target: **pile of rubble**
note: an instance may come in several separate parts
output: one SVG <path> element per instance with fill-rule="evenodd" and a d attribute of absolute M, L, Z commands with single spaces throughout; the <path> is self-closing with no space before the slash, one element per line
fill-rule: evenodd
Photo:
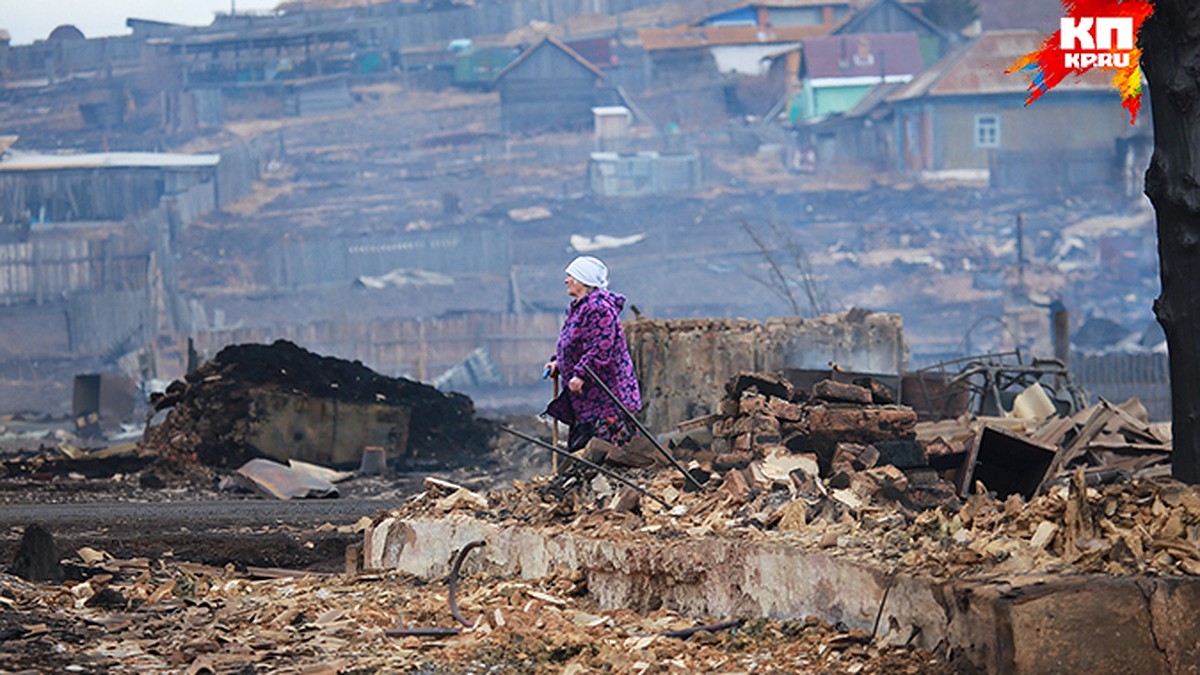
<path fill-rule="evenodd" d="M 148 427 L 141 445 L 147 451 L 183 463 L 197 461 L 206 466 L 232 469 L 267 453 L 255 444 L 261 436 L 254 427 L 272 413 L 261 402 L 283 400 L 292 408 L 328 401 L 393 412 L 398 427 L 378 443 L 398 446 L 393 454 L 403 460 L 443 466 L 460 465 L 487 451 L 492 427 L 475 417 L 471 400 L 461 394 L 445 393 L 409 379 L 385 377 L 356 362 L 317 355 L 282 339 L 270 345 L 250 344 L 228 346 L 151 401 L 156 411 L 170 410 L 163 423 Z M 339 425 L 336 417 L 306 425 L 322 433 Z M 362 446 L 355 446 L 348 458 L 356 463 Z M 308 419 L 297 422 L 302 432 Z M 342 426 L 354 424 L 343 419 Z"/>
<path fill-rule="evenodd" d="M 109 672 L 278 672 L 330 674 L 349 672 L 431 672 L 616 673 L 753 672 L 763 668 L 786 672 L 953 673 L 947 663 L 923 650 L 872 644 L 868 634 L 815 621 L 750 620 L 721 629 L 693 631 L 702 622 L 662 610 L 646 615 L 596 609 L 580 587 L 579 575 L 564 568 L 545 578 L 519 581 L 484 577 L 469 564 L 458 589 L 457 606 L 471 625 L 436 638 L 395 636 L 401 629 L 451 623 L 445 584 L 420 582 L 404 575 L 377 573 L 313 574 L 290 570 L 217 567 L 164 559 L 116 559 L 102 551 L 84 547 L 67 558 L 73 579 L 57 583 L 32 583 L 0 573 L 0 660 L 8 670 Z"/>
<path fill-rule="evenodd" d="M 592 471 L 563 495 L 561 475 L 515 483 L 515 489 L 482 494 L 432 485 L 395 515 L 404 518 L 470 511 L 478 519 L 559 528 L 607 539 L 698 537 L 782 537 L 792 544 L 912 571 L 948 576 L 1052 571 L 1121 574 L 1200 575 L 1200 491 L 1162 476 L 1095 485 L 1096 472 L 1074 462 L 1061 464 L 1066 480 L 1047 482 L 1044 491 L 1027 499 L 1018 492 L 998 495 L 979 482 L 972 496 L 961 498 L 952 481 L 963 467 L 946 470 L 929 466 L 955 456 L 941 437 L 922 443 L 911 410 L 887 402 L 885 389 L 825 382 L 800 395 L 779 376 L 745 372 L 731 380 L 717 416 L 687 423 L 671 437 L 672 453 L 694 477 L 707 477 L 704 490 L 691 490 L 690 480 L 657 457 L 647 442 L 619 448 L 596 442 L 581 452 L 590 459 L 616 468 L 650 496 Z M 1111 438 L 1093 430 L 1133 425 L 1116 405 L 1102 404 L 1086 411 L 1084 429 L 1066 433 L 1087 450 L 1076 457 L 1094 458 Z M 1071 426 L 1068 422 L 1046 421 L 1063 430 Z"/>
<path fill-rule="evenodd" d="M 1012 411 L 1003 417 L 965 415 L 955 419 L 920 423 L 916 429 L 917 439 L 933 454 L 944 457 L 945 466 L 955 468 L 954 478 L 960 492 L 967 492 L 977 480 L 1002 496 L 1019 494 L 1028 499 L 1045 492 L 1050 484 L 1065 482 L 1077 468 L 1082 468 L 1089 485 L 1169 476 L 1172 441 L 1169 423 L 1151 423 L 1146 410 L 1136 398 L 1117 405 L 1104 401 L 1063 416 L 1036 383 L 1016 397 Z"/>
<path fill-rule="evenodd" d="M 770 491 L 778 481 L 808 497 L 833 495 L 837 500 L 856 509 L 882 490 L 906 492 L 913 498 L 930 486 L 938 493 L 936 476 L 928 468 L 923 447 L 915 441 L 916 414 L 906 406 L 895 405 L 895 394 L 873 379 L 851 384 L 827 379 L 815 383 L 810 393 L 797 389 L 787 380 L 775 374 L 743 372 L 731 379 L 711 421 L 712 440 L 707 450 L 698 446 L 694 436 L 684 436 L 676 446 L 691 461 L 722 474 L 722 488 L 743 501 L 762 491 Z M 948 497 L 940 493 L 935 499 Z"/>

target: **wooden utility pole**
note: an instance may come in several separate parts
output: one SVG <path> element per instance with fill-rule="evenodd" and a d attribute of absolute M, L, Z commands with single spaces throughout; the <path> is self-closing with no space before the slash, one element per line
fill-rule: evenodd
<path fill-rule="evenodd" d="M 1167 337 L 1171 386 L 1173 439 L 1172 472 L 1175 478 L 1188 483 L 1200 483 L 1200 273 L 1200 183 L 1200 81 L 1194 73 L 1200 72 L 1200 4 L 1193 0 L 1153 0 L 1154 10 L 1141 29 L 1142 65 L 1147 77 L 1153 123 L 1154 150 L 1144 189 L 1155 207 L 1160 260 L 1161 292 L 1153 307 Z"/>

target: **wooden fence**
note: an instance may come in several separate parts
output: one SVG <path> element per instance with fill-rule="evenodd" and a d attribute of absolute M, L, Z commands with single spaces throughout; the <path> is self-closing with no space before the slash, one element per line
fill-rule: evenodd
<path fill-rule="evenodd" d="M 38 304 L 56 300 L 75 292 L 104 292 L 133 290 L 146 286 L 149 254 L 145 244 L 126 237 L 113 236 L 101 239 L 50 240 L 0 245 L 0 306 L 31 302 Z"/>
<path fill-rule="evenodd" d="M 562 317 L 557 313 L 515 314 L 489 313 L 470 313 L 432 319 L 382 320 L 359 323 L 328 321 L 301 326 L 243 329 L 202 333 L 193 338 L 196 349 L 209 358 L 226 345 L 248 343 L 269 343 L 279 339 L 286 339 L 319 354 L 358 361 L 382 374 L 429 380 L 461 362 L 476 348 L 485 347 L 500 370 L 504 386 L 532 385 L 540 376 L 541 367 L 553 353 Z"/>

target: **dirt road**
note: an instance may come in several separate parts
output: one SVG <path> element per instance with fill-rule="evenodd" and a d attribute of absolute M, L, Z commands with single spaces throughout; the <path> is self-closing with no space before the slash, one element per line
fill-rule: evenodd
<path fill-rule="evenodd" d="M 241 566 L 284 567 L 336 572 L 342 568 L 346 544 L 361 542 L 361 534 L 350 529 L 360 518 L 400 506 L 400 499 L 328 499 L 288 502 L 252 500 L 202 501 L 146 503 L 10 504 L 0 508 L 0 525 L 7 531 L 0 545 L 0 560 L 6 564 L 12 560 L 24 528 L 35 523 L 51 531 L 65 558 L 84 545 L 103 550 L 119 558 L 142 557 L 155 558 L 168 557 L 220 566 L 233 562 Z"/>

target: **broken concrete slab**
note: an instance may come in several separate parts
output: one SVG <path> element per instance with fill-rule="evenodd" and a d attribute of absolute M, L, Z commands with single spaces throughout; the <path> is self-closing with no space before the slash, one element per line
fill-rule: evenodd
<path fill-rule="evenodd" d="M 836 538 L 828 549 L 818 552 L 784 542 L 708 539 L 615 542 L 558 530 L 548 531 L 520 525 L 498 525 L 460 516 L 404 520 L 388 515 L 365 532 L 364 559 L 368 568 L 401 571 L 429 579 L 439 578 L 453 552 L 474 539 L 488 541 L 479 563 L 493 575 L 527 579 L 540 577 L 561 566 L 584 571 L 589 593 L 602 609 L 625 608 L 646 612 L 665 609 L 695 616 L 802 618 L 812 616 L 871 633 L 883 644 L 909 644 L 952 653 L 966 666 L 989 672 L 1028 673 L 1075 672 L 1101 673 L 1183 672 L 1200 657 L 1200 647 L 1192 637 L 1200 626 L 1200 580 L 1192 578 L 1054 577 L 1035 575 L 1008 578 L 940 579 L 908 573 L 892 573 L 881 563 L 868 563 L 838 556 Z"/>

